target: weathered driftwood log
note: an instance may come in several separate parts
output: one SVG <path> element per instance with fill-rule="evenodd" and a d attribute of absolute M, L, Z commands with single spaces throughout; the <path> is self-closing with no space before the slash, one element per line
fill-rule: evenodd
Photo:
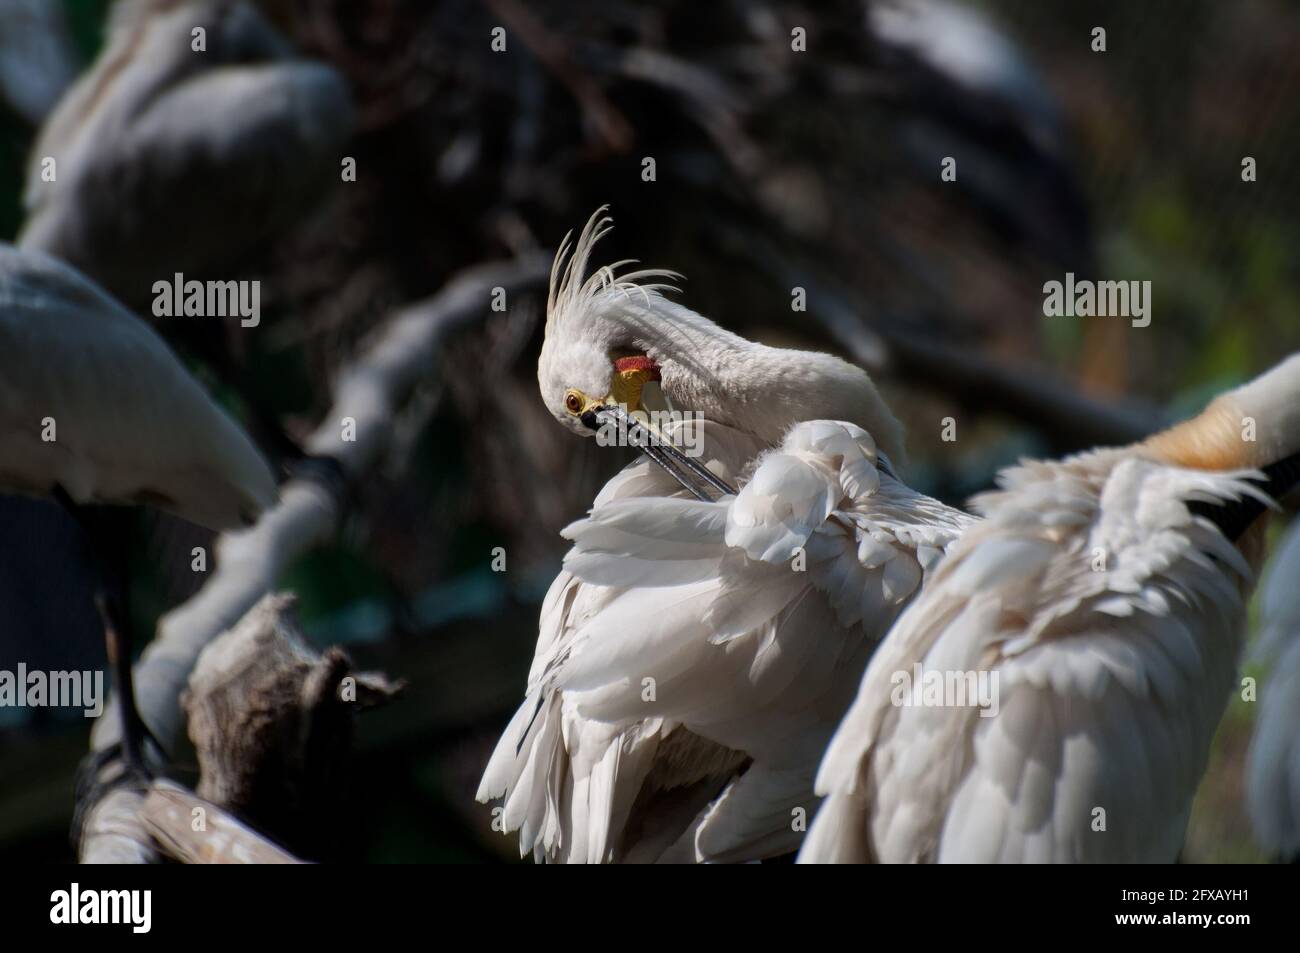
<path fill-rule="evenodd" d="M 215 804 L 205 801 L 183 787 L 167 781 L 157 781 L 149 788 L 140 812 L 141 821 L 163 854 L 182 863 L 201 864 L 293 864 L 301 861 L 244 824 Z"/>
<path fill-rule="evenodd" d="M 201 774 L 197 796 L 232 812 L 302 857 L 326 860 L 335 853 L 349 786 L 355 716 L 360 711 L 391 700 L 404 687 L 377 673 L 354 672 L 348 654 L 336 646 L 320 654 L 305 640 L 298 625 L 294 595 L 281 593 L 265 596 L 235 627 L 204 648 L 182 699 Z"/>
<path fill-rule="evenodd" d="M 126 827 L 120 832 L 121 847 L 147 862 L 152 850 L 184 863 L 301 863 L 300 857 L 327 860 L 336 848 L 347 794 L 356 713 L 393 699 L 404 687 L 377 673 L 354 672 L 348 654 L 336 647 L 318 653 L 300 633 L 293 594 L 279 593 L 266 596 L 235 625 L 203 650 L 182 699 L 201 772 L 197 794 L 166 780 L 155 781 L 143 792 L 143 803 L 129 807 L 152 842 L 149 850 L 140 849 L 138 832 Z M 103 803 L 140 794 L 113 791 Z"/>

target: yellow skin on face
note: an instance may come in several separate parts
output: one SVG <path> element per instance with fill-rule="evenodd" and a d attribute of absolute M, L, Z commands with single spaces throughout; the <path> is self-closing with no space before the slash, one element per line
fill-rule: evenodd
<path fill-rule="evenodd" d="M 650 373 L 644 369 L 636 368 L 616 372 L 612 375 L 610 392 L 606 397 L 594 398 L 576 389 L 570 389 L 566 395 L 566 409 L 575 416 L 580 416 L 584 413 L 597 407 L 618 404 L 626 406 L 629 413 L 642 409 L 641 404 L 642 391 L 646 382 L 650 379 Z"/>

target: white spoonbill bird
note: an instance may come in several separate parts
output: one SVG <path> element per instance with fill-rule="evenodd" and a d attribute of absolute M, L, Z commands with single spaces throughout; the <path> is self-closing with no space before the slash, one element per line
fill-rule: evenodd
<path fill-rule="evenodd" d="M 1207 762 L 1211 738 L 1234 688 L 1247 598 L 1262 553 L 1263 513 L 1272 495 L 1296 480 L 1300 432 L 1300 356 L 1294 356 L 1258 379 L 1216 399 L 1201 415 L 1132 447 L 1092 451 L 1057 462 L 1028 462 L 1002 472 L 999 487 L 973 501 L 985 519 L 968 529 L 899 620 L 869 665 L 855 703 L 837 732 L 819 772 L 817 790 L 826 796 L 800 854 L 801 862 L 1172 862 L 1180 851 L 1193 795 Z M 970 686 L 981 680 L 993 690 L 987 698 L 972 699 Z"/>
<path fill-rule="evenodd" d="M 1291 862 L 1300 862 L 1300 521 L 1294 522 L 1270 563 L 1260 594 L 1260 630 L 1255 655 L 1269 663 L 1269 670 L 1260 687 L 1256 725 L 1248 757 L 1247 779 L 1248 809 L 1257 840 L 1266 849 Z"/>
<path fill-rule="evenodd" d="M 970 517 L 911 490 L 896 477 L 901 432 L 865 372 L 829 355 L 772 348 L 749 342 L 663 296 L 663 272 L 615 273 L 621 262 L 583 278 L 593 246 L 607 229 L 601 210 L 588 222 L 569 259 L 567 238 L 553 269 L 539 379 L 543 399 L 557 419 L 574 432 L 648 440 L 647 455 L 619 472 L 598 495 L 589 517 L 564 531 L 575 544 L 545 601 L 526 698 L 495 749 L 478 792 L 480 801 L 504 796 L 503 827 L 520 833 L 521 852 L 549 861 L 745 861 L 788 854 L 797 849 L 814 803 L 812 783 L 821 752 L 849 702 L 872 648 Z M 653 408 L 681 416 L 646 420 Z"/>
<path fill-rule="evenodd" d="M 0 245 L 0 491 L 57 498 L 88 528 L 93 519 L 83 504 L 149 504 L 218 531 L 252 522 L 276 497 L 276 483 L 270 468 L 242 430 L 193 379 L 159 336 L 148 326 L 71 267 L 45 255 Z M 124 717 L 131 718 L 129 632 L 119 605 L 103 608 L 123 645 L 116 644 L 110 631 L 109 656 L 122 698 Z M 104 574 L 113 571 L 101 548 L 112 541 L 92 540 Z"/>

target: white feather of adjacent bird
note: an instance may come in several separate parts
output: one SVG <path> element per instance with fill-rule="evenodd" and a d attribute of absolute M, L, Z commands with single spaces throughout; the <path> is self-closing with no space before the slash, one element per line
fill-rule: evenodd
<path fill-rule="evenodd" d="M 795 425 L 780 448 L 757 457 L 761 444 L 716 424 L 705 425 L 716 470 L 729 481 L 753 470 L 738 496 L 711 503 L 684 498 L 675 483 L 642 460 L 612 479 L 586 518 L 564 532 L 575 543 L 542 611 L 542 632 L 525 702 L 503 737 L 484 776 L 480 799 L 506 795 L 505 829 L 521 829 L 521 849 L 554 860 L 650 859 L 688 861 L 748 860 L 792 852 L 802 837 L 797 813 L 813 810 L 812 781 L 821 752 L 852 695 L 868 656 L 932 563 L 972 519 L 913 491 L 876 467 L 877 451 L 869 434 L 852 424 L 816 421 Z M 702 787 L 675 808 L 675 824 L 637 817 L 638 838 L 625 843 L 622 828 L 639 796 Z"/>
<path fill-rule="evenodd" d="M 1248 758 L 1248 809 L 1257 839 L 1264 848 L 1285 858 L 1300 858 L 1300 520 L 1292 525 L 1268 568 L 1260 591 L 1260 630 L 1254 655 L 1269 667 L 1258 692 L 1259 708 Z"/>
<path fill-rule="evenodd" d="M 45 495 L 60 485 L 76 502 L 150 503 L 201 525 L 220 530 L 246 524 L 275 499 L 276 487 L 272 471 L 240 427 L 214 402 L 153 330 L 72 268 L 45 255 L 0 245 L 0 482 L 8 489 Z"/>
<path fill-rule="evenodd" d="M 800 862 L 1033 861 L 1172 861 L 1178 856 L 1193 795 L 1208 758 L 1209 743 L 1234 683 L 1249 565 L 1216 526 L 1188 511 L 1187 501 L 1220 501 L 1259 493 L 1236 474 L 1182 469 L 1128 450 L 1107 450 L 1049 463 L 1030 463 L 1002 472 L 999 489 L 974 501 L 986 517 L 958 542 L 872 659 L 858 696 L 824 757 L 817 790 L 828 795 L 800 854 Z M 996 714 L 986 718 L 977 704 L 911 705 L 907 677 L 930 673 L 996 673 Z"/>

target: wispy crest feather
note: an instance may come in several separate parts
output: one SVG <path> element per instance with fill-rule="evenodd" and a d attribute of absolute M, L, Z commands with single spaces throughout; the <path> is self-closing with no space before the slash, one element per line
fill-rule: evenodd
<path fill-rule="evenodd" d="M 683 278 L 676 272 L 657 269 L 642 269 L 619 274 L 617 269 L 638 263 L 635 259 L 623 260 L 599 267 L 588 277 L 584 278 L 592 251 L 597 242 L 612 230 L 613 220 L 607 214 L 608 204 L 596 210 L 585 225 L 575 245 L 571 246 L 572 232 L 567 233 L 558 251 L 552 266 L 547 306 L 546 333 L 550 333 L 560 325 L 586 312 L 602 297 L 612 294 L 630 295 L 635 292 L 644 296 L 646 304 L 666 291 L 679 290 L 671 281 Z M 671 279 L 662 282 L 654 279 Z"/>

